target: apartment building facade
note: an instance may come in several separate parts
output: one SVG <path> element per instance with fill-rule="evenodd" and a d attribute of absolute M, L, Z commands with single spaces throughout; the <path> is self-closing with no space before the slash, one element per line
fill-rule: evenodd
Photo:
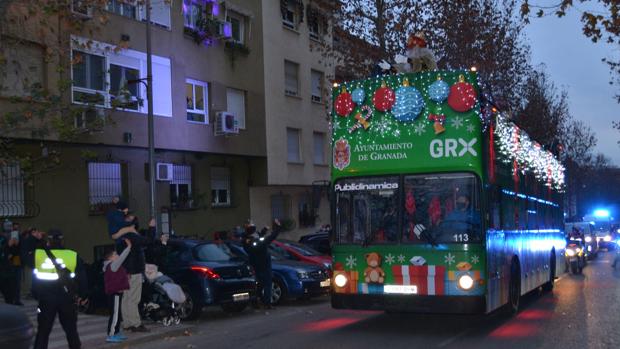
<path fill-rule="evenodd" d="M 162 230 L 184 235 L 212 236 L 215 231 L 228 230 L 250 218 L 260 224 L 266 224 L 273 218 L 285 218 L 292 228 L 309 227 L 318 222 L 309 218 L 314 207 L 320 207 L 319 217 L 327 224 L 329 212 L 326 194 L 320 205 L 312 202 L 312 182 L 327 178 L 327 123 L 319 100 L 311 97 L 310 89 L 322 90 L 325 77 L 321 75 L 320 86 L 311 85 L 310 78 L 326 71 L 311 60 L 307 29 L 285 30 L 285 6 L 300 11 L 311 5 L 300 1 L 187 0 L 179 1 L 152 0 L 152 32 L 153 101 L 156 159 L 156 203 Z M 56 62 L 45 57 L 47 48 L 36 32 L 35 24 L 24 22 L 22 27 L 3 27 L 3 54 L 8 57 L 0 103 L 4 110 L 16 107 L 13 99 L 29 100 L 23 76 L 12 76 L 11 64 L 28 66 L 28 83 L 37 82 L 53 90 L 61 78 L 71 81 L 63 102 L 87 110 L 75 117 L 73 128 L 85 127 L 105 116 L 104 126 L 68 141 L 55 134 L 39 136 L 16 130 L 1 130 L 14 138 L 17 152 L 44 157 L 51 153 L 60 154 L 60 166 L 25 180 L 17 163 L 4 164 L 0 182 L 0 216 L 42 229 L 59 228 L 64 232 L 67 244 L 74 247 L 88 259 L 94 254 L 92 247 L 109 243 L 105 215 L 113 198 L 121 195 L 144 225 L 148 219 L 149 189 L 146 83 L 146 15 L 143 7 L 131 2 L 110 0 L 102 10 L 108 22 L 97 30 L 87 30 L 97 18 L 92 8 L 72 8 L 74 16 L 83 16 L 84 28 L 65 28 L 56 33 L 71 62 Z M 283 87 L 287 75 L 292 86 L 288 61 L 296 63 L 298 96 L 289 97 Z M 305 55 L 284 57 L 296 41 L 305 41 Z M 6 12 L 21 11 L 18 1 Z M 69 68 L 59 75 L 56 67 L 63 64 Z M 288 135 L 297 131 L 297 144 Z M 282 42 L 282 35 L 296 35 Z M 298 157 L 286 157 L 296 150 Z"/>

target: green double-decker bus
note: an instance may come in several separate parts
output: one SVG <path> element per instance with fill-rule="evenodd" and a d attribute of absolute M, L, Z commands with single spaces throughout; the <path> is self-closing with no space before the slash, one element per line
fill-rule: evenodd
<path fill-rule="evenodd" d="M 498 110 L 481 90 L 476 71 L 433 71 L 419 73 L 386 75 L 334 85 L 332 123 L 332 252 L 333 256 L 332 307 L 340 309 L 368 309 L 438 313 L 488 313 L 506 305 L 515 312 L 518 308 L 520 296 L 540 287 L 552 290 L 555 277 L 564 267 L 563 196 L 564 176 L 562 164 Z"/>

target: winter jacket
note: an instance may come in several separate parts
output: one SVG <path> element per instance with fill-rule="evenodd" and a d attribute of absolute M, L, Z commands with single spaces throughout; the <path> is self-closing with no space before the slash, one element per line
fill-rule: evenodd
<path fill-rule="evenodd" d="M 116 247 L 118 253 L 121 254 L 124 249 L 125 249 L 126 245 L 122 239 L 130 239 L 132 246 L 131 250 L 129 254 L 123 263 L 123 266 L 126 270 L 128 274 L 139 274 L 144 273 L 145 269 L 145 260 L 144 247 L 146 244 L 146 239 L 139 235 L 135 233 L 128 233 L 118 240 Z"/>
<path fill-rule="evenodd" d="M 118 210 L 108 212 L 107 216 L 108 224 L 108 232 L 110 236 L 116 233 L 121 229 L 125 227 L 131 226 L 135 223 L 125 221 L 125 215 L 123 211 Z"/>
<path fill-rule="evenodd" d="M 243 242 L 244 248 L 249 257 L 249 261 L 256 271 L 259 272 L 271 269 L 271 256 L 269 252 L 270 243 L 275 240 L 281 231 L 280 227 L 276 226 L 273 232 L 268 236 L 259 236 L 263 234 L 256 234 L 246 237 Z"/>

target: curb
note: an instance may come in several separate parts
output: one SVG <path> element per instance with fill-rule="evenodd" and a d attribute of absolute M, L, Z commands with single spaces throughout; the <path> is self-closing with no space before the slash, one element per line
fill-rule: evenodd
<path fill-rule="evenodd" d="M 183 335 L 186 331 L 190 331 L 194 329 L 197 325 L 182 325 L 170 330 L 156 333 L 149 334 L 133 339 L 130 338 L 120 343 L 104 343 L 97 345 L 89 345 L 88 348 L 99 349 L 126 348 L 131 346 L 146 343 L 158 339 L 162 339 L 166 337 L 176 336 Z M 82 343 L 87 345 L 90 343 Z"/>

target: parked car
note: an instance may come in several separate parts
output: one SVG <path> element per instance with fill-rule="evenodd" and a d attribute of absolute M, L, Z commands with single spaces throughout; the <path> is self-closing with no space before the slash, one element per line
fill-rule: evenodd
<path fill-rule="evenodd" d="M 291 260 L 292 256 L 282 255 L 273 244 L 271 251 L 272 259 L 273 282 L 272 289 L 272 304 L 277 304 L 283 300 L 288 298 L 307 299 L 329 293 L 330 286 L 330 275 L 328 270 L 324 267 L 314 264 Z M 226 245 L 230 248 L 232 253 L 243 258 L 247 258 L 247 254 L 239 242 L 227 241 Z"/>
<path fill-rule="evenodd" d="M 308 246 L 293 241 L 287 240 L 282 240 L 278 239 L 280 240 L 275 240 L 272 244 L 280 248 L 285 250 L 292 256 L 297 260 L 310 263 L 321 265 L 331 270 L 332 262 L 332 257 L 328 255 L 323 254 Z"/>
<path fill-rule="evenodd" d="M 169 250 L 161 270 L 183 288 L 188 299 L 183 305 L 180 314 L 181 319 L 190 319 L 198 317 L 201 313 L 204 306 L 219 305 L 226 311 L 233 312 L 239 312 L 245 309 L 250 302 L 256 298 L 256 281 L 254 272 L 246 261 L 233 255 L 219 244 L 209 241 L 175 239 L 168 242 Z"/>
<path fill-rule="evenodd" d="M 321 253 L 327 255 L 331 255 L 331 251 L 330 240 L 329 232 L 319 231 L 315 233 L 302 236 L 299 240 L 299 243 L 303 244 L 312 248 Z"/>

